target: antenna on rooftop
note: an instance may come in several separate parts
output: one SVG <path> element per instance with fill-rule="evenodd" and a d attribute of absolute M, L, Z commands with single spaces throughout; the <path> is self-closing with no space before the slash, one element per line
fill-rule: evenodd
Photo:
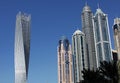
<path fill-rule="evenodd" d="M 88 5 L 86 0 L 85 5 L 87 6 Z"/>
<path fill-rule="evenodd" d="M 78 26 L 76 25 L 75 24 L 75 29 L 79 30 Z"/>
<path fill-rule="evenodd" d="M 99 7 L 100 9 L 99 3 L 97 5 L 99 10 Z"/>

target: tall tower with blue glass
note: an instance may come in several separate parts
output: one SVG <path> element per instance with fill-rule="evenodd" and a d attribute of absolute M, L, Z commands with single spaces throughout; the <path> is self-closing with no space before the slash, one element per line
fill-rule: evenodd
<path fill-rule="evenodd" d="M 86 47 L 85 38 L 85 34 L 79 30 L 77 30 L 73 33 L 72 38 L 72 49 L 73 59 L 73 63 L 74 77 L 74 83 L 79 83 L 83 80 L 82 76 L 82 72 L 84 68 L 88 69 L 88 56 L 86 54 Z"/>
<path fill-rule="evenodd" d="M 72 57 L 71 46 L 68 40 L 65 36 L 62 36 L 60 40 L 59 39 L 59 44 L 57 49 L 58 51 L 58 83 L 73 83 L 73 68 Z"/>
<path fill-rule="evenodd" d="M 94 34 L 95 41 L 96 53 L 97 58 L 96 56 L 97 62 L 97 67 L 99 67 L 100 63 L 100 61 L 105 61 L 103 60 L 108 61 L 110 61 L 112 58 L 111 43 L 110 38 L 109 27 L 108 22 L 108 18 L 106 14 L 102 12 L 102 11 L 99 7 L 96 12 L 94 17 L 93 18 L 94 32 L 95 36 Z"/>
<path fill-rule="evenodd" d="M 27 82 L 28 70 L 29 63 L 30 47 L 30 24 L 31 16 L 24 13 L 23 15 L 21 12 L 19 12 L 16 17 L 16 23 L 15 38 L 15 43 L 14 56 L 15 60 L 14 58 L 15 66 L 15 83 L 25 83 Z"/>

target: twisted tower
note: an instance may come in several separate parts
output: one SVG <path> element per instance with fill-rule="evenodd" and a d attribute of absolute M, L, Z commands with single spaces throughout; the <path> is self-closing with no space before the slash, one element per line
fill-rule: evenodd
<path fill-rule="evenodd" d="M 15 38 L 15 44 L 14 55 L 15 61 L 14 59 L 15 65 L 15 83 L 26 83 L 28 74 L 29 59 L 30 51 L 30 24 L 31 16 L 26 14 L 21 14 L 23 13 L 19 12 L 16 17 L 16 23 Z"/>

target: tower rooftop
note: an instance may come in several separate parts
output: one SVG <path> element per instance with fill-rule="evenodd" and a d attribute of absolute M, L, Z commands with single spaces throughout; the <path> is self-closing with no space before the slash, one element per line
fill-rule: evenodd
<path fill-rule="evenodd" d="M 72 34 L 74 35 L 79 34 L 83 34 L 84 36 L 84 33 L 78 29 L 79 30 L 77 30 Z"/>
<path fill-rule="evenodd" d="M 96 15 L 98 13 L 103 13 L 103 12 L 99 7 L 96 11 Z"/>
<path fill-rule="evenodd" d="M 83 12 L 86 11 L 91 11 L 90 7 L 86 4 L 83 8 Z"/>
<path fill-rule="evenodd" d="M 95 15 L 99 13 L 104 14 L 102 10 L 101 11 L 100 7 L 98 3 L 98 9 L 97 7 Z"/>
<path fill-rule="evenodd" d="M 66 36 L 62 36 L 60 40 L 65 41 L 63 40 L 68 40 Z"/>

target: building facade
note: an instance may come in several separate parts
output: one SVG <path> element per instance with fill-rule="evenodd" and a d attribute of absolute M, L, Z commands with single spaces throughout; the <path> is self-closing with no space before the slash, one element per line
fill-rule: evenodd
<path fill-rule="evenodd" d="M 88 66 L 88 59 L 87 61 L 88 58 L 86 54 L 86 47 L 85 38 L 85 34 L 79 30 L 77 30 L 73 33 L 72 38 L 72 49 L 73 59 L 73 63 L 74 77 L 74 83 L 80 83 L 83 79 L 82 74 L 83 68 L 86 68 L 87 70 Z"/>
<path fill-rule="evenodd" d="M 72 53 L 71 46 L 68 39 L 64 36 L 59 40 L 58 51 L 58 83 L 73 83 L 73 66 L 72 57 Z"/>
<path fill-rule="evenodd" d="M 108 18 L 106 14 L 105 15 L 99 7 L 96 12 L 94 17 L 93 18 L 94 32 L 95 36 L 94 34 L 95 40 L 96 55 L 97 57 L 96 56 L 97 61 L 96 59 L 97 63 L 97 67 L 101 66 L 100 65 L 100 61 L 105 61 L 103 60 L 107 61 L 111 61 L 112 59 L 111 43 L 110 38 L 109 27 L 108 22 Z"/>
<path fill-rule="evenodd" d="M 91 10 L 89 6 L 87 4 L 83 9 L 82 14 L 81 18 L 82 16 L 82 30 L 85 35 L 86 45 L 86 51 L 88 58 L 88 68 L 91 69 L 96 69 L 97 65 L 96 63 L 96 59 L 95 44 L 94 39 L 93 26 L 92 19 L 93 15 Z"/>
<path fill-rule="evenodd" d="M 31 16 L 26 14 L 21 14 L 23 13 L 19 12 L 16 17 L 16 23 L 15 38 L 15 44 L 14 55 L 15 71 L 15 83 L 25 83 L 27 82 L 28 70 L 29 63 L 30 49 L 30 24 Z"/>
<path fill-rule="evenodd" d="M 115 18 L 114 21 L 113 29 L 114 35 L 114 40 L 115 46 L 115 50 L 117 50 L 118 56 L 118 60 L 120 60 L 120 18 Z"/>
<path fill-rule="evenodd" d="M 116 62 L 118 61 L 118 55 L 117 50 L 112 50 L 113 61 Z"/>

